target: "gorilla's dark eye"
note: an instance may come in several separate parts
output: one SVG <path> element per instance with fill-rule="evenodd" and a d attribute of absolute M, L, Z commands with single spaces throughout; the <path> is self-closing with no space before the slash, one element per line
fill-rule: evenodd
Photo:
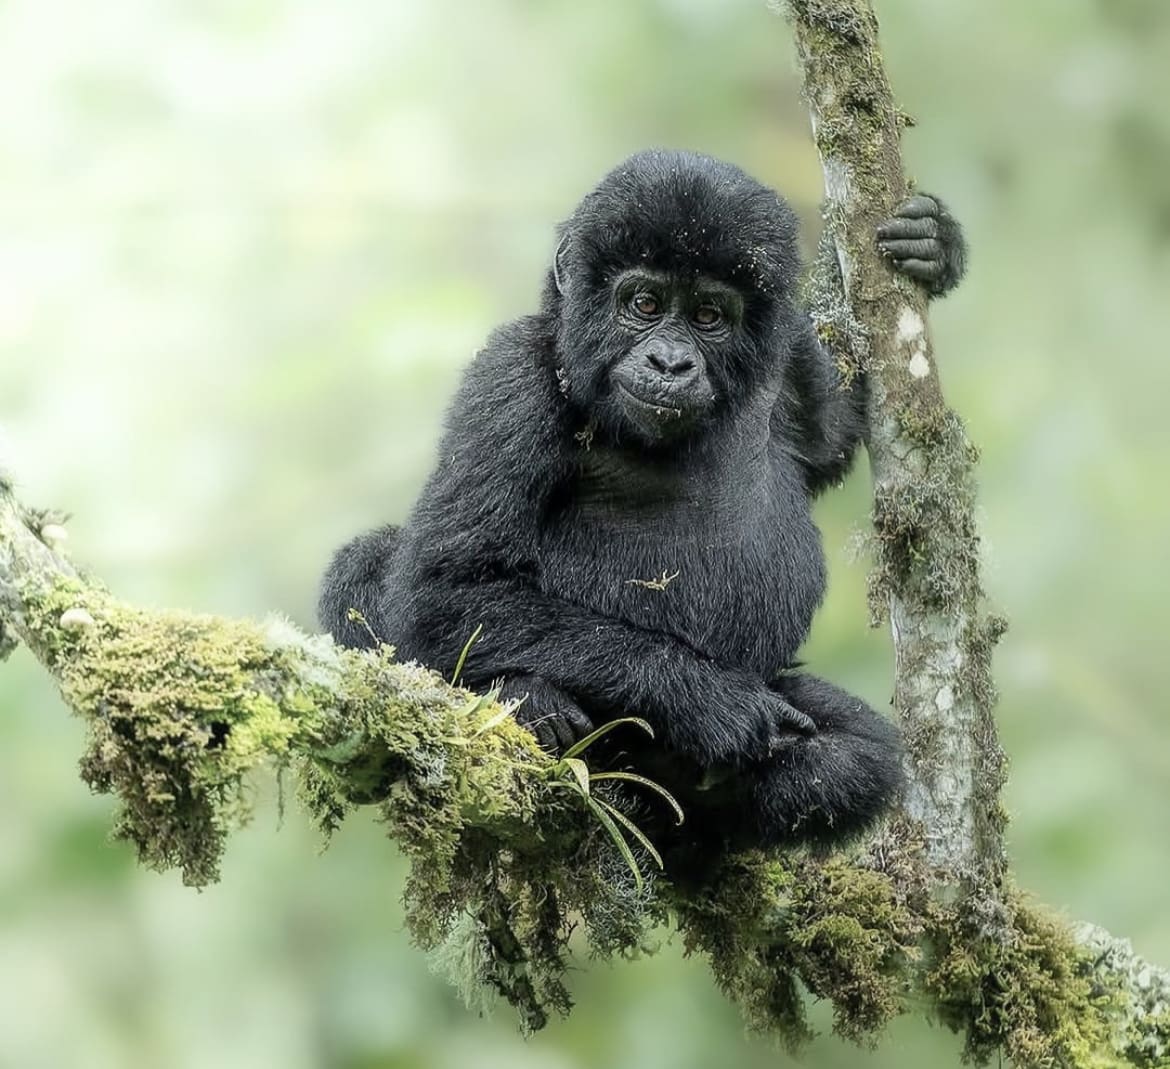
<path fill-rule="evenodd" d="M 632 308 L 640 315 L 646 317 L 654 317 L 660 313 L 660 305 L 658 299 L 651 293 L 644 291 L 639 291 L 633 297 L 630 303 Z"/>
<path fill-rule="evenodd" d="M 709 304 L 705 304 L 698 307 L 695 311 L 693 317 L 693 321 L 697 325 L 704 328 L 710 328 L 718 325 L 722 320 L 722 315 L 720 311 L 716 306 Z"/>

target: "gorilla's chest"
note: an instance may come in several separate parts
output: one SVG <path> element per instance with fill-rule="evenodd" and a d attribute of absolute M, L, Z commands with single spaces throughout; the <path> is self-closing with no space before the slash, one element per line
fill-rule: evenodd
<path fill-rule="evenodd" d="M 549 516 L 540 556 L 540 581 L 546 592 L 642 627 L 668 633 L 723 663 L 745 667 L 768 677 L 789 663 L 805 637 L 824 588 L 824 565 L 819 533 L 812 523 L 804 490 L 782 459 L 767 455 L 745 462 L 698 461 L 686 470 L 614 463 L 602 454 L 585 467 Z"/>

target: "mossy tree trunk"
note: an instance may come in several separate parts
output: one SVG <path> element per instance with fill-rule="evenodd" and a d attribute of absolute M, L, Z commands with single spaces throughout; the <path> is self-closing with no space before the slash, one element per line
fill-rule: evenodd
<path fill-rule="evenodd" d="M 894 102 L 878 51 L 877 22 L 868 0 L 792 0 L 789 7 L 803 71 L 805 92 L 825 176 L 827 241 L 832 259 L 815 283 L 815 303 L 827 341 L 867 372 L 871 399 L 868 444 L 874 483 L 875 570 L 871 578 L 872 608 L 891 623 L 895 653 L 894 706 L 906 735 L 908 788 L 904 810 L 924 829 L 926 858 L 953 883 L 998 882 L 1003 869 L 1002 820 L 998 798 L 1004 763 L 992 716 L 991 650 L 1004 625 L 982 612 L 972 472 L 976 454 L 958 417 L 945 405 L 927 323 L 927 302 L 922 288 L 895 276 L 875 249 L 874 229 L 908 194 L 898 143 L 907 119 Z"/>
<path fill-rule="evenodd" d="M 874 247 L 874 229 L 909 192 L 900 154 L 900 133 L 912 123 L 894 100 L 883 66 L 872 0 L 786 0 L 785 9 L 796 38 L 806 98 L 825 178 L 825 236 L 813 292 L 818 326 L 849 374 L 864 369 L 871 394 L 867 442 L 873 478 L 874 568 L 869 581 L 874 621 L 889 620 L 894 646 L 894 708 L 906 735 L 908 788 L 902 806 L 926 868 L 927 913 L 952 915 L 947 926 L 922 930 L 936 969 L 924 977 L 944 1020 L 967 1029 L 968 1052 L 981 1059 L 998 1046 L 1022 1064 L 1109 1064 L 1117 1057 L 1135 1064 L 1170 1064 L 1170 975 L 1138 959 L 1128 944 L 1089 924 L 1076 926 L 1071 944 L 1056 926 L 1037 939 L 1037 918 L 1009 887 L 1003 837 L 1006 816 L 1000 798 L 1006 764 L 993 717 L 996 694 L 991 671 L 991 653 L 1007 624 L 984 608 L 973 474 L 978 455 L 957 415 L 945 403 L 927 322 L 924 291 L 890 271 Z M 963 972 L 985 978 L 968 992 L 984 1002 L 975 1019 L 963 1024 L 960 992 Z M 1078 975 L 1091 977 L 1090 992 L 1115 992 L 1092 1008 L 1083 998 L 1069 997 Z M 1063 965 L 1045 952 L 1026 963 L 1030 950 L 1054 937 L 1065 945 Z M 1031 1001 L 1034 1030 L 995 1005 Z M 1110 1022 L 1107 1043 L 1091 1018 L 1103 1009 Z M 1050 984 L 1065 994 L 1050 1001 L 1039 989 Z"/>

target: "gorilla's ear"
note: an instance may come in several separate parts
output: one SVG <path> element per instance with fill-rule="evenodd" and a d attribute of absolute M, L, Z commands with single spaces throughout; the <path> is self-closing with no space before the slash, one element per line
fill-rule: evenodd
<path fill-rule="evenodd" d="M 570 241 L 569 233 L 564 233 L 554 253 L 552 265 L 553 276 L 557 291 L 562 296 L 566 295 L 567 278 L 562 260 L 568 249 Z"/>

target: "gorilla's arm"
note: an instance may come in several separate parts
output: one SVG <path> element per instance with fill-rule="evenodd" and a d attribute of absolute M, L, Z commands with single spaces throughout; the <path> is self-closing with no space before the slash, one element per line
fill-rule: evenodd
<path fill-rule="evenodd" d="M 772 416 L 772 436 L 784 442 L 795 454 L 803 470 L 809 493 L 815 495 L 828 486 L 837 483 L 847 474 L 865 431 L 867 388 L 864 375 L 858 374 L 846 385 L 829 351 L 820 342 L 811 320 L 804 316 L 792 345 L 786 370 L 785 388 Z"/>
<path fill-rule="evenodd" d="M 600 615 L 540 589 L 540 527 L 556 494 L 574 468 L 574 416 L 557 390 L 549 331 L 535 317 L 496 334 L 469 369 L 452 407 L 437 466 L 403 532 L 382 618 L 400 654 L 443 670 L 452 667 L 477 626 L 483 629 L 464 662 L 464 679 L 474 687 L 516 675 L 540 677 L 594 710 L 646 717 L 667 745 L 707 763 L 765 756 L 780 732 L 815 731 L 812 721 L 752 675 L 718 665 L 671 636 Z"/>
<path fill-rule="evenodd" d="M 765 758 L 784 734 L 816 732 L 811 719 L 749 672 L 725 668 L 665 633 L 646 630 L 551 597 L 522 579 L 501 579 L 430 587 L 415 600 L 416 624 L 429 643 L 438 643 L 452 662 L 477 626 L 483 628 L 465 660 L 464 677 L 469 686 L 483 687 L 500 678 L 534 677 L 552 684 L 604 719 L 634 714 L 646 718 L 667 748 L 694 758 L 703 767 L 719 761 L 734 764 Z"/>
<path fill-rule="evenodd" d="M 856 374 L 849 383 L 843 381 L 832 355 L 819 340 L 810 321 L 803 320 L 791 350 L 786 389 L 773 418 L 773 433 L 782 437 L 796 453 L 804 469 L 809 492 L 814 494 L 845 477 L 865 431 L 867 390 L 864 374 Z M 878 250 L 888 258 L 893 268 L 922 284 L 931 298 L 944 296 L 958 284 L 966 269 L 967 247 L 961 227 L 939 198 L 921 193 L 911 197 L 898 207 L 892 217 L 877 227 Z"/>

